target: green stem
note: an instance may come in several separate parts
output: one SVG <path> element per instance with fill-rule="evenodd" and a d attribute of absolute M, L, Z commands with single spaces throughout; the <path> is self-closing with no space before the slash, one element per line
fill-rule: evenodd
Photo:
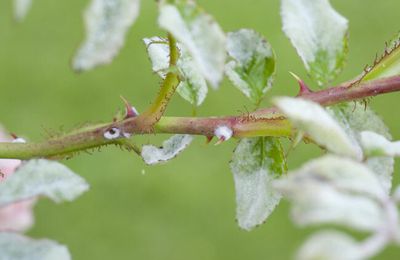
<path fill-rule="evenodd" d="M 147 125 L 147 128 L 151 128 L 157 122 L 158 122 L 164 113 L 171 98 L 175 92 L 177 87 L 180 82 L 179 77 L 176 70 L 177 70 L 176 65 L 179 58 L 179 51 L 177 47 L 176 40 L 171 34 L 168 34 L 168 39 L 170 54 L 169 67 L 169 71 L 166 76 L 162 84 L 159 92 L 152 104 L 139 118 L 142 123 Z"/>
<path fill-rule="evenodd" d="M 58 137 L 38 143 L 0 143 L 0 158 L 8 158 L 25 159 L 41 157 L 45 157 L 49 158 L 69 155 L 81 151 L 111 144 L 118 145 L 123 145 L 125 140 L 125 135 L 146 133 L 148 125 L 143 122 L 143 117 L 139 116 L 125 119 L 121 121 L 94 126 L 77 131 L 68 135 Z M 153 126 L 153 131 L 156 133 L 201 135 L 209 137 L 214 136 L 214 130 L 219 126 L 223 125 L 229 127 L 233 130 L 233 136 L 239 138 L 244 137 L 267 136 L 279 136 L 286 137 L 292 135 L 292 129 L 291 125 L 288 121 L 276 108 L 272 107 L 273 108 L 261 109 L 247 115 L 220 117 L 161 117 Z M 363 83 L 356 87 L 351 87 L 341 86 L 302 95 L 300 97 L 306 99 L 311 100 L 325 106 L 332 105 L 353 100 L 357 100 L 385 93 L 400 91 L 400 76 L 399 76 Z M 111 140 L 107 138 L 105 134 L 113 128 L 121 132 L 119 137 Z"/>

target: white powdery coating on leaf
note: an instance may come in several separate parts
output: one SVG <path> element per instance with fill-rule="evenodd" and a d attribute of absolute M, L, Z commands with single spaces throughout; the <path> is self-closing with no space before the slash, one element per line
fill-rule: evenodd
<path fill-rule="evenodd" d="M 160 13 L 158 21 L 160 27 L 168 31 L 179 41 L 185 46 L 197 64 L 203 75 L 214 88 L 217 88 L 223 76 L 226 55 L 225 44 L 225 34 L 213 18 L 204 12 L 191 1 L 188 1 L 184 4 L 180 3 L 178 9 L 177 5 L 162 3 L 160 7 Z"/>
<path fill-rule="evenodd" d="M 14 174 L 5 181 L 0 183 L 0 207 L 16 202 L 38 196 L 44 196 L 49 198 L 56 202 L 71 201 L 82 194 L 84 192 L 88 190 L 89 186 L 84 179 L 74 173 L 65 166 L 57 162 L 41 159 L 36 160 L 31 160 L 20 166 Z"/>
<path fill-rule="evenodd" d="M 58 243 L 50 240 L 44 239 L 38 240 L 34 240 L 21 235 L 13 233 L 0 233 L 0 259 L 9 260 L 52 260 L 68 260 L 72 259 L 66 246 L 58 244 Z"/>
<path fill-rule="evenodd" d="M 181 44 L 177 44 L 180 51 L 180 56 L 177 63 L 177 67 L 182 78 L 180 83 L 177 88 L 177 92 L 183 98 L 193 105 L 200 106 L 207 96 L 208 88 L 205 80 L 197 65 L 186 49 Z M 146 44 L 149 56 L 152 63 L 152 68 L 160 77 L 165 78 L 169 65 L 169 48 L 168 43 L 164 38 L 157 37 L 143 39 L 144 43 Z"/>
<path fill-rule="evenodd" d="M 327 73 L 331 73 L 335 71 L 337 66 L 338 57 L 344 50 L 344 40 L 346 36 L 348 27 L 348 21 L 333 9 L 328 0 L 282 0 L 281 13 L 283 25 L 283 30 L 293 44 L 308 70 L 310 70 L 310 64 L 316 61 L 318 53 L 324 53 L 325 57 L 324 64 L 328 69 Z"/>
<path fill-rule="evenodd" d="M 152 165 L 163 162 L 167 161 L 175 157 L 181 152 L 192 142 L 193 138 L 191 135 L 175 135 L 168 139 L 169 140 L 164 141 L 162 147 L 156 147 L 152 145 L 146 145 L 142 147 L 141 155 L 146 164 Z"/>
<path fill-rule="evenodd" d="M 387 139 L 383 136 L 374 132 L 368 131 L 363 131 L 365 132 L 361 132 L 361 142 L 363 147 L 367 154 L 371 154 L 377 156 L 387 156 L 396 157 L 400 156 L 400 141 L 394 142 L 392 142 Z"/>
<path fill-rule="evenodd" d="M 272 212 L 281 199 L 281 195 L 273 188 L 272 184 L 273 180 L 277 178 L 286 171 L 285 161 L 279 152 L 280 148 L 277 148 L 277 145 L 273 139 L 251 138 L 246 138 L 241 140 L 234 152 L 230 167 L 234 177 L 236 196 L 236 215 L 239 226 L 246 230 L 250 230 L 263 223 Z M 259 144 L 263 139 L 265 144 Z"/>
<path fill-rule="evenodd" d="M 310 260 L 314 259 L 333 260 L 343 259 L 348 260 L 361 260 L 359 244 L 354 239 L 347 235 L 341 232 L 328 230 L 330 231 L 323 231 L 313 235 L 304 243 L 298 252 L 296 258 L 298 260 Z"/>
<path fill-rule="evenodd" d="M 123 45 L 127 31 L 137 18 L 139 11 L 139 0 L 92 0 L 85 12 L 86 39 L 82 44 L 73 60 L 73 68 L 78 71 L 87 70 L 94 68 L 98 65 L 110 63 Z"/>
<path fill-rule="evenodd" d="M 386 201 L 389 199 L 384 189 L 376 176 L 368 168 L 361 164 L 348 159 L 342 158 L 335 156 L 329 155 L 309 162 L 298 170 L 289 173 L 285 178 L 275 181 L 274 185 L 279 191 L 293 202 L 292 212 L 292 216 L 295 222 L 301 225 L 328 223 L 339 224 L 352 228 L 367 231 L 377 231 L 385 225 L 384 211 L 378 201 Z"/>
<path fill-rule="evenodd" d="M 30 9 L 32 4 L 32 0 L 14 0 L 14 16 L 17 21 L 22 21 L 26 16 Z"/>
<path fill-rule="evenodd" d="M 227 126 L 219 126 L 215 129 L 214 134 L 218 139 L 226 141 L 230 139 L 231 138 L 233 134 L 233 130 Z"/>
<path fill-rule="evenodd" d="M 360 104 L 353 105 L 353 103 L 338 107 L 332 107 L 327 111 L 332 111 L 337 119 L 349 136 L 351 136 L 357 142 L 357 146 L 361 147 L 361 141 L 360 132 L 365 131 L 372 131 L 382 135 L 389 140 L 392 138 L 387 127 L 379 116 L 368 107 L 366 108 Z M 389 156 L 381 156 L 379 157 L 373 157 L 367 158 L 366 163 L 371 170 L 379 177 L 380 181 L 385 189 L 387 194 L 389 195 L 392 184 L 392 176 L 394 169 L 394 159 Z"/>
<path fill-rule="evenodd" d="M 298 98 L 283 97 L 275 99 L 275 103 L 284 114 L 292 121 L 294 125 L 308 134 L 312 139 L 332 152 L 340 155 L 349 156 L 358 160 L 362 159 L 362 152 L 359 146 L 354 144 L 354 143 L 339 124 L 319 105 L 310 101 Z"/>
<path fill-rule="evenodd" d="M 258 102 L 271 87 L 273 80 L 274 68 L 270 73 L 269 77 L 265 77 L 266 69 L 268 65 L 267 60 L 272 60 L 274 63 L 274 54 L 270 45 L 261 35 L 254 31 L 249 29 L 241 29 L 239 31 L 228 33 L 227 42 L 227 50 L 229 55 L 233 60 L 227 63 L 225 67 L 225 72 L 234 85 L 248 97 L 254 100 L 254 102 Z M 260 83 L 256 84 L 258 79 Z M 239 69 L 241 73 L 238 72 Z"/>

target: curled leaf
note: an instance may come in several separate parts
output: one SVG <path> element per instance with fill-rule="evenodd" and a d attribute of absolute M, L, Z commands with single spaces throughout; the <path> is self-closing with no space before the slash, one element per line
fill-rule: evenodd
<path fill-rule="evenodd" d="M 347 159 L 330 155 L 314 160 L 306 164 L 299 169 L 276 181 L 274 185 L 279 191 L 293 202 L 292 212 L 292 216 L 295 222 L 302 225 L 328 223 L 339 224 L 353 228 L 366 231 L 377 231 L 384 225 L 385 221 L 384 212 L 379 203 L 388 199 L 384 189 L 376 176 L 366 167 L 360 163 Z"/>
<path fill-rule="evenodd" d="M 213 18 L 196 5 L 194 1 L 184 0 L 172 0 L 168 1 L 164 0 L 160 2 L 160 12 L 158 20 L 159 25 L 173 35 L 188 51 L 193 58 L 202 74 L 213 87 L 217 88 L 223 76 L 226 55 L 225 44 L 225 34 Z"/>
<path fill-rule="evenodd" d="M 364 149 L 368 155 L 377 156 L 384 156 L 399 157 L 400 155 L 400 143 L 399 141 L 395 142 L 392 142 L 387 139 L 383 136 L 374 132 L 370 131 L 364 131 L 362 132 L 361 133 L 361 143 Z"/>
<path fill-rule="evenodd" d="M 350 138 L 338 122 L 335 121 L 331 115 L 320 106 L 313 102 L 299 98 L 282 97 L 275 99 L 275 103 L 282 112 L 292 121 L 295 126 L 307 134 L 317 143 L 325 147 L 330 151 L 337 154 L 351 157 L 360 160 L 362 157 L 362 151 L 356 142 Z"/>
<path fill-rule="evenodd" d="M 156 147 L 152 145 L 146 145 L 142 147 L 141 155 L 146 164 L 152 165 L 167 161 L 174 158 L 188 146 L 192 142 L 193 138 L 191 135 L 175 135 L 162 143 L 164 144 L 160 147 Z"/>
<path fill-rule="evenodd" d="M 245 138 L 240 141 L 234 152 L 230 167 L 234 177 L 236 194 L 236 216 L 240 227 L 246 230 L 251 230 L 256 226 L 262 224 L 271 213 L 279 202 L 281 197 L 272 186 L 273 181 L 287 171 L 286 163 L 282 148 L 278 138 L 260 137 L 258 138 Z"/>
<path fill-rule="evenodd" d="M 347 52 L 348 38 L 347 40 L 348 22 L 346 19 L 333 9 L 328 0 L 282 0 L 281 13 L 283 24 L 283 30 L 293 44 L 311 76 L 317 83 L 321 86 L 333 80 L 341 71 L 344 66 Z"/>
<path fill-rule="evenodd" d="M 0 183 L 0 207 L 16 202 L 39 196 L 44 196 L 49 198 L 56 202 L 69 201 L 73 200 L 84 192 L 88 190 L 89 186 L 83 178 L 77 175 L 65 166 L 57 162 L 40 159 L 35 160 L 30 160 L 19 167 L 15 173 L 4 181 Z"/>
<path fill-rule="evenodd" d="M 180 51 L 180 56 L 177 63 L 177 67 L 181 78 L 181 81 L 177 89 L 179 95 L 193 105 L 200 106 L 205 99 L 208 91 L 208 87 L 204 78 L 199 70 L 197 65 L 186 49 L 181 44 L 177 44 Z M 164 79 L 169 67 L 169 48 L 168 43 L 165 39 L 158 37 L 153 37 L 151 38 L 145 38 L 144 43 L 146 44 L 149 56 L 152 63 L 152 67 L 153 71 L 159 74 Z"/>
<path fill-rule="evenodd" d="M 304 243 L 298 252 L 296 259 L 301 260 L 314 260 L 318 259 L 329 260 L 336 260 L 340 259 L 353 260 L 361 260 L 360 253 L 359 243 L 349 236 L 341 232 L 328 230 L 330 231 L 323 231 L 313 235 Z"/>
<path fill-rule="evenodd" d="M 231 60 L 226 64 L 225 69 L 226 73 L 233 84 L 242 92 L 256 104 L 259 104 L 266 93 L 272 85 L 274 72 L 275 72 L 275 56 L 271 46 L 261 35 L 254 31 L 249 29 L 241 29 L 239 31 L 228 33 L 227 42 L 227 50 Z"/>
<path fill-rule="evenodd" d="M 92 0 L 84 15 L 86 31 L 86 38 L 78 50 L 73 60 L 73 66 L 74 70 L 81 71 L 88 70 L 102 64 L 109 64 L 117 54 L 123 45 L 125 40 L 125 36 L 128 30 L 137 18 L 139 11 L 139 0 Z"/>

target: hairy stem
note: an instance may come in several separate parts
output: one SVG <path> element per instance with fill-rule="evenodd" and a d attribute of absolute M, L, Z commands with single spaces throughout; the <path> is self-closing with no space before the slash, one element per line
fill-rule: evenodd
<path fill-rule="evenodd" d="M 152 131 L 153 125 L 158 122 L 164 113 L 168 104 L 176 89 L 180 82 L 179 77 L 176 71 L 176 65 L 179 58 L 179 51 L 177 47 L 176 40 L 171 34 L 168 34 L 168 39 L 170 54 L 169 67 L 169 71 L 166 76 L 162 84 L 159 92 L 151 106 L 138 118 L 142 126 L 146 125 L 146 128 L 144 132 L 148 132 Z"/>
<path fill-rule="evenodd" d="M 238 116 L 216 117 L 161 117 L 164 109 L 155 109 L 156 113 L 128 118 L 121 121 L 95 126 L 85 129 L 63 136 L 37 143 L 0 143 L 0 158 L 9 158 L 26 159 L 38 157 L 54 157 L 61 156 L 88 149 L 112 144 L 123 145 L 125 140 L 126 135 L 147 133 L 149 125 L 145 119 L 150 115 L 150 117 L 155 114 L 160 117 L 152 126 L 152 132 L 174 134 L 178 133 L 183 134 L 201 135 L 209 137 L 214 136 L 214 131 L 216 127 L 223 125 L 230 127 L 233 131 L 233 136 L 239 138 L 244 137 L 267 136 L 279 136 L 286 137 L 292 135 L 292 126 L 288 121 L 275 107 L 258 110 L 252 113 Z M 356 100 L 359 100 L 385 93 L 400 91 L 400 76 L 396 76 L 388 78 L 364 83 L 357 86 L 350 87 L 344 86 L 333 87 L 328 89 L 301 95 L 300 97 L 306 99 L 311 100 L 325 106 Z M 120 137 L 110 140 L 105 137 L 105 133 L 116 127 L 121 133 Z"/>

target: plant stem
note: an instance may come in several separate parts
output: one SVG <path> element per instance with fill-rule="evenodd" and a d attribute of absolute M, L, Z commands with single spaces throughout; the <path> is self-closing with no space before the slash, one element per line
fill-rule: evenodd
<path fill-rule="evenodd" d="M 139 120 L 143 126 L 146 125 L 145 132 L 151 132 L 154 124 L 158 122 L 164 113 L 168 104 L 176 89 L 180 82 L 179 77 L 176 71 L 176 65 L 179 58 L 179 51 L 177 47 L 176 40 L 171 34 L 168 34 L 168 39 L 170 54 L 169 67 L 169 71 L 166 76 L 162 84 L 159 92 L 152 104 L 143 114 L 139 116 Z"/>
<path fill-rule="evenodd" d="M 111 144 L 121 145 L 125 139 L 123 134 L 139 134 L 148 133 L 148 123 L 153 120 L 146 120 L 146 116 L 142 116 L 128 118 L 121 121 L 101 125 L 88 128 L 63 136 L 58 137 L 38 143 L 0 143 L 0 158 L 7 158 L 26 159 L 40 157 L 54 157 L 67 155 L 84 150 L 103 146 Z M 286 137 L 292 135 L 292 128 L 290 123 L 275 107 L 258 110 L 252 113 L 238 116 L 216 117 L 161 117 L 164 109 L 155 109 L 156 113 L 160 118 L 152 125 L 152 132 L 158 133 L 203 135 L 209 137 L 214 136 L 214 131 L 217 126 L 225 125 L 233 129 L 233 137 L 277 136 Z M 385 93 L 400 91 L 400 76 L 396 76 L 379 80 L 367 82 L 354 87 L 340 86 L 301 95 L 300 97 L 306 99 L 311 100 L 325 106 L 332 105 L 344 102 L 363 99 Z M 112 128 L 120 129 L 121 137 L 111 140 L 104 137 L 104 134 Z M 155 113 L 150 113 L 151 117 Z"/>

